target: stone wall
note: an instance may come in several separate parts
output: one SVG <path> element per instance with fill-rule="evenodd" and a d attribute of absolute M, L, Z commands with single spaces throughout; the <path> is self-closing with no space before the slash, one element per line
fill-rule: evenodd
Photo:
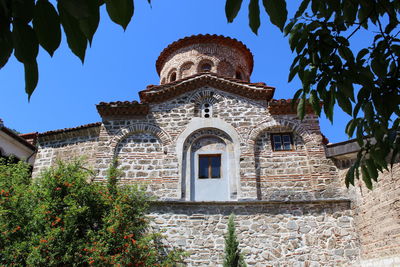
<path fill-rule="evenodd" d="M 150 215 L 153 219 L 152 228 L 165 230 L 167 244 L 180 247 L 191 254 L 187 259 L 187 266 L 221 266 L 224 254 L 224 236 L 226 232 L 228 218 L 231 213 L 235 214 L 236 231 L 245 260 L 249 266 L 272 266 L 276 267 L 287 266 L 293 267 L 342 266 L 349 266 L 357 260 L 359 252 L 359 246 L 349 201 L 313 202 L 263 202 L 235 203 L 184 203 L 162 202 L 154 204 Z"/>
<path fill-rule="evenodd" d="M 374 188 L 371 192 L 359 181 L 356 188 L 352 187 L 349 194 L 353 197 L 354 220 L 360 239 L 361 262 L 359 266 L 365 267 L 394 266 L 400 266 L 400 170 L 400 163 L 396 163 L 391 171 L 386 171 L 378 177 L 378 183 L 374 183 Z M 340 176 L 343 182 L 347 169 L 340 170 Z"/>
<path fill-rule="evenodd" d="M 38 142 L 38 149 L 33 170 L 33 177 L 37 177 L 40 172 L 53 165 L 58 161 L 56 160 L 68 161 L 80 158 L 84 161 L 89 168 L 95 168 L 96 156 L 98 145 L 98 129 L 91 129 L 68 134 L 55 134 L 51 136 L 39 137 Z"/>
<path fill-rule="evenodd" d="M 204 101 L 212 105 L 212 116 L 208 119 L 203 119 L 205 125 L 208 120 L 210 129 L 219 129 L 222 123 L 229 125 L 237 136 L 237 143 L 239 150 L 234 159 L 235 166 L 240 166 L 237 179 L 240 184 L 235 198 L 242 199 L 260 199 L 279 200 L 336 198 L 344 195 L 338 189 L 337 172 L 331 161 L 325 158 L 317 117 L 308 113 L 303 121 L 298 120 L 294 114 L 284 115 L 269 115 L 267 101 L 256 101 L 242 97 L 209 87 L 202 87 L 193 92 L 188 92 L 168 101 L 150 105 L 150 111 L 148 115 L 139 117 L 103 118 L 103 126 L 101 132 L 96 167 L 99 171 L 98 181 L 105 178 L 107 168 L 115 156 L 120 157 L 120 163 L 126 168 L 123 181 L 136 181 L 152 185 L 151 191 L 156 195 L 165 199 L 181 199 L 185 191 L 182 187 L 182 165 L 179 161 L 184 149 L 178 146 L 179 137 L 188 129 L 189 125 L 193 126 L 194 118 L 201 118 L 202 114 L 199 109 Z M 150 160 L 142 159 L 142 163 L 148 162 L 147 166 L 130 166 L 138 164 L 140 155 L 146 156 L 138 150 L 143 146 L 154 146 L 147 143 L 131 143 L 126 139 L 142 133 L 150 134 L 157 142 L 157 147 L 152 150 L 162 150 L 153 155 L 161 165 L 155 171 Z M 292 132 L 297 146 L 295 151 L 271 152 L 270 132 Z M 150 172 L 138 180 L 139 168 Z M 121 150 L 122 154 L 116 152 L 121 145 L 134 146 L 130 148 L 126 147 Z M 151 181 L 159 181 L 156 185 Z M 160 176 L 154 177 L 157 172 Z"/>

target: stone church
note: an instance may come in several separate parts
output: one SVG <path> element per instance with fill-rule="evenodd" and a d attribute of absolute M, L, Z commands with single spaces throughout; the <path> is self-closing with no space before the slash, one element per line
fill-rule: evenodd
<path fill-rule="evenodd" d="M 249 266 L 400 266 L 400 185 L 397 164 L 392 172 L 385 173 L 373 193 L 362 189 L 345 189 L 343 174 L 359 148 L 351 141 L 330 145 L 321 133 L 318 118 L 308 106 L 304 120 L 299 120 L 290 100 L 273 99 L 275 88 L 262 82 L 249 82 L 254 63 L 252 53 L 242 42 L 228 37 L 213 35 L 197 35 L 177 40 L 164 49 L 157 60 L 156 69 L 160 77 L 160 85 L 151 85 L 139 92 L 140 101 L 101 102 L 96 107 L 102 122 L 65 129 L 46 132 L 38 135 L 33 175 L 54 164 L 57 159 L 68 160 L 74 157 L 84 156 L 89 165 L 98 172 L 95 181 L 103 181 L 113 159 L 117 159 L 122 173 L 119 182 L 127 184 L 137 183 L 146 187 L 147 191 L 158 198 L 152 208 L 153 228 L 164 228 L 168 244 L 188 250 L 187 266 L 220 266 L 223 260 L 224 238 L 229 214 L 235 213 L 238 237 L 243 254 Z"/>

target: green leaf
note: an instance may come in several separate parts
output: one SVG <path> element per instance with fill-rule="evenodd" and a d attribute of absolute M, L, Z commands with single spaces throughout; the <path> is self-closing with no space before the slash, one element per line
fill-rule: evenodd
<path fill-rule="evenodd" d="M 79 22 L 80 28 L 88 40 L 90 44 L 91 45 L 93 37 L 98 27 L 100 19 L 100 11 L 99 9 L 100 7 L 97 0 L 87 0 L 90 15 L 89 16 L 85 18 L 79 19 Z"/>
<path fill-rule="evenodd" d="M 371 177 L 370 177 L 366 168 L 365 165 L 363 165 L 361 166 L 362 178 L 367 188 L 371 190 L 372 188 L 372 184 Z"/>
<path fill-rule="evenodd" d="M 321 108 L 320 101 L 318 97 L 317 92 L 316 90 L 312 90 L 310 93 L 309 103 L 312 105 L 313 109 L 318 116 L 320 116 L 321 112 Z"/>
<path fill-rule="evenodd" d="M 259 0 L 250 0 L 249 7 L 249 25 L 253 32 L 257 35 L 258 33 L 258 29 L 260 25 L 260 19 Z"/>
<path fill-rule="evenodd" d="M 346 24 L 351 25 L 353 24 L 356 18 L 357 13 L 358 9 L 358 4 L 356 1 L 352 1 L 350 0 L 348 1 L 343 1 L 343 14 L 345 21 Z"/>
<path fill-rule="evenodd" d="M 299 69 L 299 66 L 294 67 L 291 71 L 290 71 L 288 79 L 288 82 L 291 82 L 293 78 L 294 78 L 297 73 Z"/>
<path fill-rule="evenodd" d="M 35 2 L 34 0 L 11 0 L 11 5 L 12 15 L 15 21 L 15 19 L 17 19 L 21 22 L 25 23 L 29 23 L 32 19 Z"/>
<path fill-rule="evenodd" d="M 25 78 L 25 90 L 28 95 L 28 101 L 29 101 L 31 96 L 35 89 L 38 83 L 38 66 L 36 60 L 35 60 L 31 62 L 25 62 L 24 64 Z"/>
<path fill-rule="evenodd" d="M 12 36 L 11 32 L 8 30 L 3 33 L 3 37 L 1 38 L 0 36 L 0 69 L 7 63 L 13 51 L 13 47 Z"/>
<path fill-rule="evenodd" d="M 291 22 L 286 25 L 283 32 L 284 32 L 284 36 L 287 36 L 291 31 L 296 22 L 296 20 L 292 20 Z"/>
<path fill-rule="evenodd" d="M 355 128 L 356 128 L 357 124 L 357 119 L 353 119 L 349 121 L 345 129 L 345 131 L 349 137 L 350 139 L 353 136 Z"/>
<path fill-rule="evenodd" d="M 55 9 L 53 5 L 46 0 L 38 0 L 35 7 L 34 11 L 33 24 L 33 28 L 35 31 L 39 42 L 42 47 L 52 56 L 59 46 L 61 41 L 61 33 L 60 20 L 58 14 Z"/>
<path fill-rule="evenodd" d="M 283 32 L 284 26 L 286 22 L 288 13 L 287 11 L 286 2 L 285 0 L 263 0 L 263 3 L 264 7 L 270 18 L 271 23 L 275 25 Z"/>
<path fill-rule="evenodd" d="M 14 54 L 17 59 L 22 63 L 35 61 L 38 53 L 38 42 L 34 31 L 30 25 L 21 22 L 17 20 L 13 22 L 13 31 L 12 33 L 14 46 L 15 50 Z"/>
<path fill-rule="evenodd" d="M 297 46 L 298 40 L 301 36 L 303 31 L 303 28 L 304 24 L 302 23 L 297 23 L 293 28 L 290 33 L 289 40 L 290 48 L 292 52 L 293 52 L 296 46 Z"/>
<path fill-rule="evenodd" d="M 58 5 L 63 7 L 64 11 L 66 12 L 77 20 L 89 17 L 90 13 L 89 9 L 88 2 L 87 0 L 58 0 Z"/>
<path fill-rule="evenodd" d="M 374 118 L 374 110 L 371 102 L 367 102 L 367 104 L 366 102 L 363 109 L 365 117 L 369 123 L 372 123 Z"/>
<path fill-rule="evenodd" d="M 363 49 L 358 52 L 356 60 L 359 61 L 366 55 L 370 52 L 369 51 L 367 48 L 365 48 Z"/>
<path fill-rule="evenodd" d="M 352 114 L 352 105 L 350 100 L 340 92 L 337 92 L 336 95 L 337 100 L 339 105 L 342 109 L 344 111 L 351 116 Z"/>
<path fill-rule="evenodd" d="M 346 46 L 340 46 L 338 50 L 341 57 L 347 61 L 353 62 L 354 60 L 354 56 L 351 50 Z"/>
<path fill-rule="evenodd" d="M 58 10 L 60 15 L 61 23 L 64 29 L 67 38 L 67 42 L 69 47 L 73 53 L 81 59 L 82 63 L 84 62 L 85 54 L 87 46 L 87 40 L 80 28 L 78 20 L 72 16 L 61 6 L 59 1 L 58 6 Z"/>
<path fill-rule="evenodd" d="M 297 107 L 297 116 L 301 119 L 299 120 L 303 120 L 303 119 L 305 115 L 305 96 L 303 93 L 303 96 L 300 100 Z"/>
<path fill-rule="evenodd" d="M 386 76 L 386 70 L 387 66 L 385 64 L 381 59 L 380 57 L 374 57 L 371 62 L 371 66 L 374 73 L 378 76 L 382 78 Z"/>
<path fill-rule="evenodd" d="M 242 1 L 243 0 L 226 0 L 225 8 L 225 12 L 228 23 L 231 23 L 236 17 L 241 7 Z"/>
<path fill-rule="evenodd" d="M 377 181 L 378 173 L 377 169 L 373 160 L 371 159 L 367 159 L 366 162 L 366 164 L 369 176 L 375 181 Z"/>
<path fill-rule="evenodd" d="M 370 151 L 370 155 L 372 159 L 373 159 L 376 166 L 379 167 L 380 165 L 380 167 L 385 169 L 388 170 L 387 165 L 386 159 L 387 153 L 380 149 L 373 149 Z"/>
<path fill-rule="evenodd" d="M 134 4 L 133 0 L 106 0 L 106 8 L 111 20 L 118 24 L 122 26 L 125 31 L 133 15 L 134 11 Z"/>
<path fill-rule="evenodd" d="M 310 2 L 310 0 L 303 0 L 299 7 L 299 8 L 295 14 L 295 16 L 293 17 L 297 18 L 303 15 L 304 12 L 308 6 Z"/>

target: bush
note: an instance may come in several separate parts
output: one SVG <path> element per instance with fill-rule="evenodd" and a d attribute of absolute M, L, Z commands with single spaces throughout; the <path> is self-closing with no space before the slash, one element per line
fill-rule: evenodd
<path fill-rule="evenodd" d="M 46 266 L 85 266 L 89 265 L 100 266 L 172 266 L 176 263 L 182 261 L 182 253 L 174 250 L 168 252 L 159 244 L 160 234 L 153 234 L 148 232 L 149 222 L 145 215 L 148 210 L 148 199 L 142 190 L 135 187 L 117 187 L 115 181 L 106 186 L 96 183 L 90 183 L 92 172 L 82 167 L 81 163 L 77 162 L 69 164 L 61 163 L 45 172 L 37 179 L 31 181 L 30 177 L 29 166 L 23 163 L 11 164 L 0 161 L 0 186 L 1 190 L 0 199 L 0 264 L 11 265 Z"/>

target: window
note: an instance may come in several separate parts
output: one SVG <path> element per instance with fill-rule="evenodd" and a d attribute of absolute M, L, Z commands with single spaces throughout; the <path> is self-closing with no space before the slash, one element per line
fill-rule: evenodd
<path fill-rule="evenodd" d="M 176 79 L 176 72 L 172 72 L 170 78 L 170 82 L 174 82 Z"/>
<path fill-rule="evenodd" d="M 198 178 L 200 179 L 221 178 L 221 155 L 219 154 L 213 154 L 211 155 L 199 155 L 199 162 L 198 167 L 199 165 L 199 171 Z"/>
<path fill-rule="evenodd" d="M 235 77 L 237 79 L 241 80 L 242 78 L 242 76 L 240 72 L 238 71 L 237 70 Z"/>
<path fill-rule="evenodd" d="M 206 63 L 205 63 L 201 65 L 201 70 L 202 72 L 206 72 L 211 71 L 212 66 L 210 65 L 212 64 Z"/>
<path fill-rule="evenodd" d="M 276 151 L 284 151 L 293 150 L 293 146 L 292 137 L 290 133 L 285 133 L 281 134 L 271 134 L 272 146 L 273 150 Z"/>
<path fill-rule="evenodd" d="M 212 117 L 212 106 L 211 104 L 206 102 L 207 103 L 203 103 L 201 107 L 201 111 L 203 119 L 204 118 L 208 118 Z"/>

